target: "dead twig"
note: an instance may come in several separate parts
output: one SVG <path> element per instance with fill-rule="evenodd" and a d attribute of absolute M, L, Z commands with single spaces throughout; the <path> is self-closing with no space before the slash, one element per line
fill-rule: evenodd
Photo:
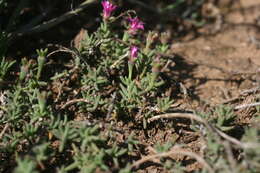
<path fill-rule="evenodd" d="M 208 124 L 207 123 L 205 120 L 198 116 L 192 113 L 168 113 L 164 114 L 158 115 L 148 119 L 148 123 L 149 123 L 156 120 L 161 119 L 165 119 L 165 118 L 169 119 L 174 118 L 185 118 L 195 120 L 204 124 Z"/>
<path fill-rule="evenodd" d="M 228 161 L 230 164 L 229 163 L 231 170 L 233 170 L 235 172 L 237 165 L 237 163 L 235 159 L 234 160 L 234 156 L 232 150 L 232 149 L 229 142 L 228 141 L 224 141 L 223 143 L 224 149 L 225 147 L 226 154 Z"/>
<path fill-rule="evenodd" d="M 62 15 L 58 17 L 45 22 L 43 22 L 43 23 L 33 27 L 26 30 L 16 31 L 10 34 L 9 37 L 10 39 L 8 40 L 13 40 L 17 37 L 21 36 L 35 33 L 39 33 L 47 30 L 67 20 L 76 15 L 82 11 L 91 4 L 96 2 L 96 0 L 87 0 L 82 3 L 75 9 L 65 13 Z"/>
<path fill-rule="evenodd" d="M 260 87 L 256 87 L 248 89 L 247 89 L 240 92 L 239 95 L 223 101 L 220 103 L 218 104 L 226 104 L 232 102 L 234 102 L 238 100 L 242 99 L 242 97 L 248 95 L 258 93 L 256 92 L 260 91 Z"/>
<path fill-rule="evenodd" d="M 53 44 L 48 44 L 49 47 L 54 47 L 58 48 L 58 49 L 49 53 L 46 57 L 49 58 L 50 56 L 54 56 L 53 55 L 61 52 L 71 54 L 74 58 L 79 57 L 81 57 L 77 49 L 70 49 L 65 47 L 61 45 Z M 74 68 L 77 67 L 73 65 L 70 67 L 74 67 L 72 70 L 72 71 L 76 69 Z M 85 61 L 84 59 L 81 60 Z"/>
<path fill-rule="evenodd" d="M 118 60 L 117 60 L 111 65 L 110 69 L 111 69 L 115 68 L 119 63 L 120 65 L 120 61 L 121 63 L 125 58 L 129 56 L 129 54 L 127 53 L 123 55 L 118 58 Z"/>
<path fill-rule="evenodd" d="M 223 132 L 212 126 L 209 127 L 211 127 L 213 131 L 226 140 L 234 144 L 235 144 L 241 148 L 245 149 L 252 148 L 259 148 L 259 145 L 256 143 L 245 143 L 241 142 L 235 138 L 230 136 Z"/>
<path fill-rule="evenodd" d="M 57 53 L 62 52 L 71 54 L 73 56 L 77 57 L 78 55 L 76 52 L 67 48 L 61 48 L 59 49 L 49 53 L 46 57 L 48 58 L 49 57 Z"/>
<path fill-rule="evenodd" d="M 241 142 L 235 138 L 232 137 L 219 130 L 213 126 L 205 120 L 197 115 L 192 113 L 165 113 L 167 114 L 163 114 L 155 116 L 149 119 L 148 120 L 149 123 L 156 120 L 161 119 L 165 119 L 165 118 L 169 119 L 174 118 L 185 118 L 197 121 L 205 125 L 208 129 L 217 134 L 221 137 L 238 146 L 241 148 L 245 149 L 250 148 L 258 148 L 259 146 L 255 143 L 245 143 Z"/>
<path fill-rule="evenodd" d="M 58 2 L 57 0 L 56 2 L 54 2 L 49 6 L 46 8 L 42 7 L 42 9 L 41 14 L 40 14 L 37 16 L 36 16 L 30 21 L 26 24 L 23 26 L 22 26 L 18 29 L 17 30 L 17 31 L 22 32 L 27 30 L 33 27 L 43 21 L 47 16 L 49 14 L 54 10 L 54 8 Z"/>
<path fill-rule="evenodd" d="M 223 101 L 217 104 L 220 105 L 229 103 L 234 102 L 240 99 L 240 97 L 238 96 L 231 98 Z"/>
<path fill-rule="evenodd" d="M 142 164 L 146 162 L 157 158 L 168 157 L 172 156 L 173 155 L 183 155 L 188 156 L 195 159 L 207 169 L 210 173 L 214 173 L 214 171 L 213 169 L 202 157 L 195 153 L 190 151 L 187 151 L 179 147 L 173 147 L 170 152 L 165 152 L 152 155 L 150 155 L 146 156 L 135 162 L 131 165 L 131 169 L 136 169 Z"/>
<path fill-rule="evenodd" d="M 260 92 L 260 87 L 258 87 L 260 86 L 249 89 L 244 90 L 239 93 L 242 95 L 246 95 L 258 92 L 259 90 Z"/>
<path fill-rule="evenodd" d="M 9 126 L 8 122 L 7 125 L 6 123 L 1 133 L 0 134 L 0 140 L 2 138 L 5 132 L 9 127 Z"/>
<path fill-rule="evenodd" d="M 61 109 L 63 109 L 70 105 L 80 102 L 89 103 L 91 102 L 85 99 L 73 99 L 75 100 L 71 100 L 66 103 L 62 106 L 61 105 Z"/>
<path fill-rule="evenodd" d="M 256 106 L 260 106 L 260 102 L 255 102 L 257 103 L 245 104 L 239 105 L 233 108 L 236 110 L 243 109 Z"/>

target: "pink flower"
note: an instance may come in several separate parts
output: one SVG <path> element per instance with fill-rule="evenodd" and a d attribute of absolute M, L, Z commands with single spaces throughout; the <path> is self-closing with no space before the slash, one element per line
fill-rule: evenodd
<path fill-rule="evenodd" d="M 131 46 L 130 51 L 130 62 L 132 62 L 132 64 L 137 57 L 138 55 L 138 47 L 134 46 Z"/>
<path fill-rule="evenodd" d="M 103 15 L 104 19 L 108 19 L 111 15 L 111 14 L 117 7 L 118 6 L 114 5 L 107 0 L 103 1 L 102 0 L 103 11 Z"/>
<path fill-rule="evenodd" d="M 130 21 L 130 25 L 129 32 L 132 34 L 136 34 L 136 32 L 139 28 L 140 29 L 144 30 L 144 23 L 141 21 L 136 17 L 134 18 L 129 18 L 128 20 Z"/>

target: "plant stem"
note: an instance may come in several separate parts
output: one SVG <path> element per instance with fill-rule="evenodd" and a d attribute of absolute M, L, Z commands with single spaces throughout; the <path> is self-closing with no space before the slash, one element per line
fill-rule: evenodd
<path fill-rule="evenodd" d="M 127 31 L 125 31 L 123 37 L 122 41 L 125 42 L 127 42 L 128 38 L 129 40 L 129 35 Z"/>
<path fill-rule="evenodd" d="M 132 78 L 133 64 L 134 63 L 128 62 L 128 71 L 129 69 L 128 79 L 131 80 Z"/>

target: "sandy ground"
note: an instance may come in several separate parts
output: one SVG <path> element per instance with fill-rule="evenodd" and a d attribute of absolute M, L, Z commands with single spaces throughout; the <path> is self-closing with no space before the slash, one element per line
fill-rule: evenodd
<path fill-rule="evenodd" d="M 210 104 L 218 104 L 237 95 L 241 90 L 248 89 L 256 86 L 255 73 L 260 66 L 260 1 L 252 0 L 241 0 L 241 6 L 236 7 L 222 17 L 222 25 L 220 31 L 215 34 L 199 37 L 186 43 L 175 44 L 172 47 L 173 52 L 184 58 L 188 65 L 188 66 L 182 68 L 191 68 L 185 71 L 189 77 L 184 80 L 185 87 L 191 91 L 193 95 L 197 96 L 197 98 Z M 196 64 L 196 67 L 191 67 L 192 65 Z M 235 74 L 240 73 L 239 76 Z"/>

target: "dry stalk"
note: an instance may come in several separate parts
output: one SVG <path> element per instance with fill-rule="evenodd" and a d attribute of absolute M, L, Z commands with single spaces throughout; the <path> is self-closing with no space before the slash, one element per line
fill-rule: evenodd
<path fill-rule="evenodd" d="M 148 123 L 149 123 L 156 120 L 160 119 L 164 119 L 167 118 L 165 119 L 180 118 L 185 118 L 195 120 L 202 123 L 206 125 L 207 124 L 208 124 L 205 120 L 195 114 L 191 113 L 168 113 L 164 114 L 158 115 L 148 119 Z"/>
<path fill-rule="evenodd" d="M 89 103 L 91 102 L 85 99 L 74 99 L 72 100 L 71 100 L 66 103 L 62 106 L 61 105 L 61 109 L 63 109 L 70 105 L 80 102 Z"/>
<path fill-rule="evenodd" d="M 8 122 L 7 125 L 6 123 L 1 133 L 0 134 L 0 140 L 2 138 L 5 132 L 9 127 L 9 126 Z"/>
<path fill-rule="evenodd" d="M 229 99 L 225 100 L 220 103 L 219 104 L 219 105 L 224 104 L 226 104 L 232 102 L 239 101 L 237 100 L 242 100 L 244 96 L 252 94 L 254 94 L 260 91 L 260 87 L 256 87 L 248 89 L 247 89 L 240 92 L 239 95 Z"/>
<path fill-rule="evenodd" d="M 253 92 L 253 94 L 259 91 L 260 91 L 260 87 L 258 87 L 260 86 L 256 87 L 244 90 L 240 92 L 240 95 L 245 95 L 252 94 Z"/>
<path fill-rule="evenodd" d="M 112 69 L 116 67 L 122 60 L 123 62 L 123 58 L 124 59 L 128 56 L 130 55 L 127 53 L 118 58 L 118 60 L 117 60 L 111 65 L 110 69 Z"/>
<path fill-rule="evenodd" d="M 157 158 L 169 157 L 173 155 L 183 155 L 188 156 L 195 159 L 207 169 L 210 173 L 214 173 L 214 171 L 213 169 L 202 157 L 195 153 L 190 151 L 186 151 L 179 147 L 173 147 L 171 151 L 167 152 L 159 153 L 158 154 L 150 155 L 146 156 L 135 162 L 131 165 L 131 169 L 136 169 L 142 164 L 148 161 L 150 161 Z"/>
<path fill-rule="evenodd" d="M 48 58 L 49 57 L 55 54 L 60 52 L 64 52 L 72 55 L 73 56 L 77 57 L 78 55 L 76 51 L 74 50 L 72 50 L 68 48 L 64 47 L 60 45 L 49 44 L 48 46 L 51 46 L 59 48 L 58 49 L 49 53 L 46 57 Z"/>
<path fill-rule="evenodd" d="M 239 105 L 234 108 L 236 110 L 247 108 L 256 106 L 260 106 L 260 102 L 255 102 L 257 103 L 245 104 Z"/>
<path fill-rule="evenodd" d="M 252 148 L 259 148 L 259 144 L 255 143 L 245 143 L 241 142 L 235 138 L 230 136 L 223 132 L 219 130 L 218 129 L 211 126 L 211 128 L 213 128 L 212 130 L 220 136 L 230 142 L 234 144 L 235 144 L 241 148 L 245 149 Z"/>
<path fill-rule="evenodd" d="M 210 130 L 219 136 L 236 145 L 240 147 L 241 148 L 245 149 L 250 148 L 258 148 L 259 146 L 255 143 L 245 143 L 241 142 L 235 138 L 230 136 L 216 128 L 210 124 L 205 120 L 198 116 L 198 115 L 190 113 L 165 113 L 167 114 L 163 114 L 155 116 L 149 119 L 148 120 L 149 123 L 156 120 L 161 119 L 165 119 L 165 118 L 169 119 L 174 118 L 185 118 L 198 121 L 199 122 L 203 124 Z"/>
<path fill-rule="evenodd" d="M 9 35 L 10 40 L 16 39 L 15 38 L 20 36 L 27 35 L 35 33 L 39 33 L 47 30 L 67 20 L 81 12 L 91 4 L 92 4 L 98 1 L 95 0 L 87 0 L 83 2 L 78 6 L 78 7 L 68 12 L 67 12 L 60 16 L 33 27 L 24 29 L 23 30 L 19 30 L 14 32 Z"/>
<path fill-rule="evenodd" d="M 229 142 L 228 141 L 224 141 L 223 144 L 223 145 L 225 149 L 227 158 L 230 165 L 230 167 L 234 172 L 236 169 L 237 163 L 235 159 L 234 160 L 234 156 L 232 150 L 232 149 Z"/>

